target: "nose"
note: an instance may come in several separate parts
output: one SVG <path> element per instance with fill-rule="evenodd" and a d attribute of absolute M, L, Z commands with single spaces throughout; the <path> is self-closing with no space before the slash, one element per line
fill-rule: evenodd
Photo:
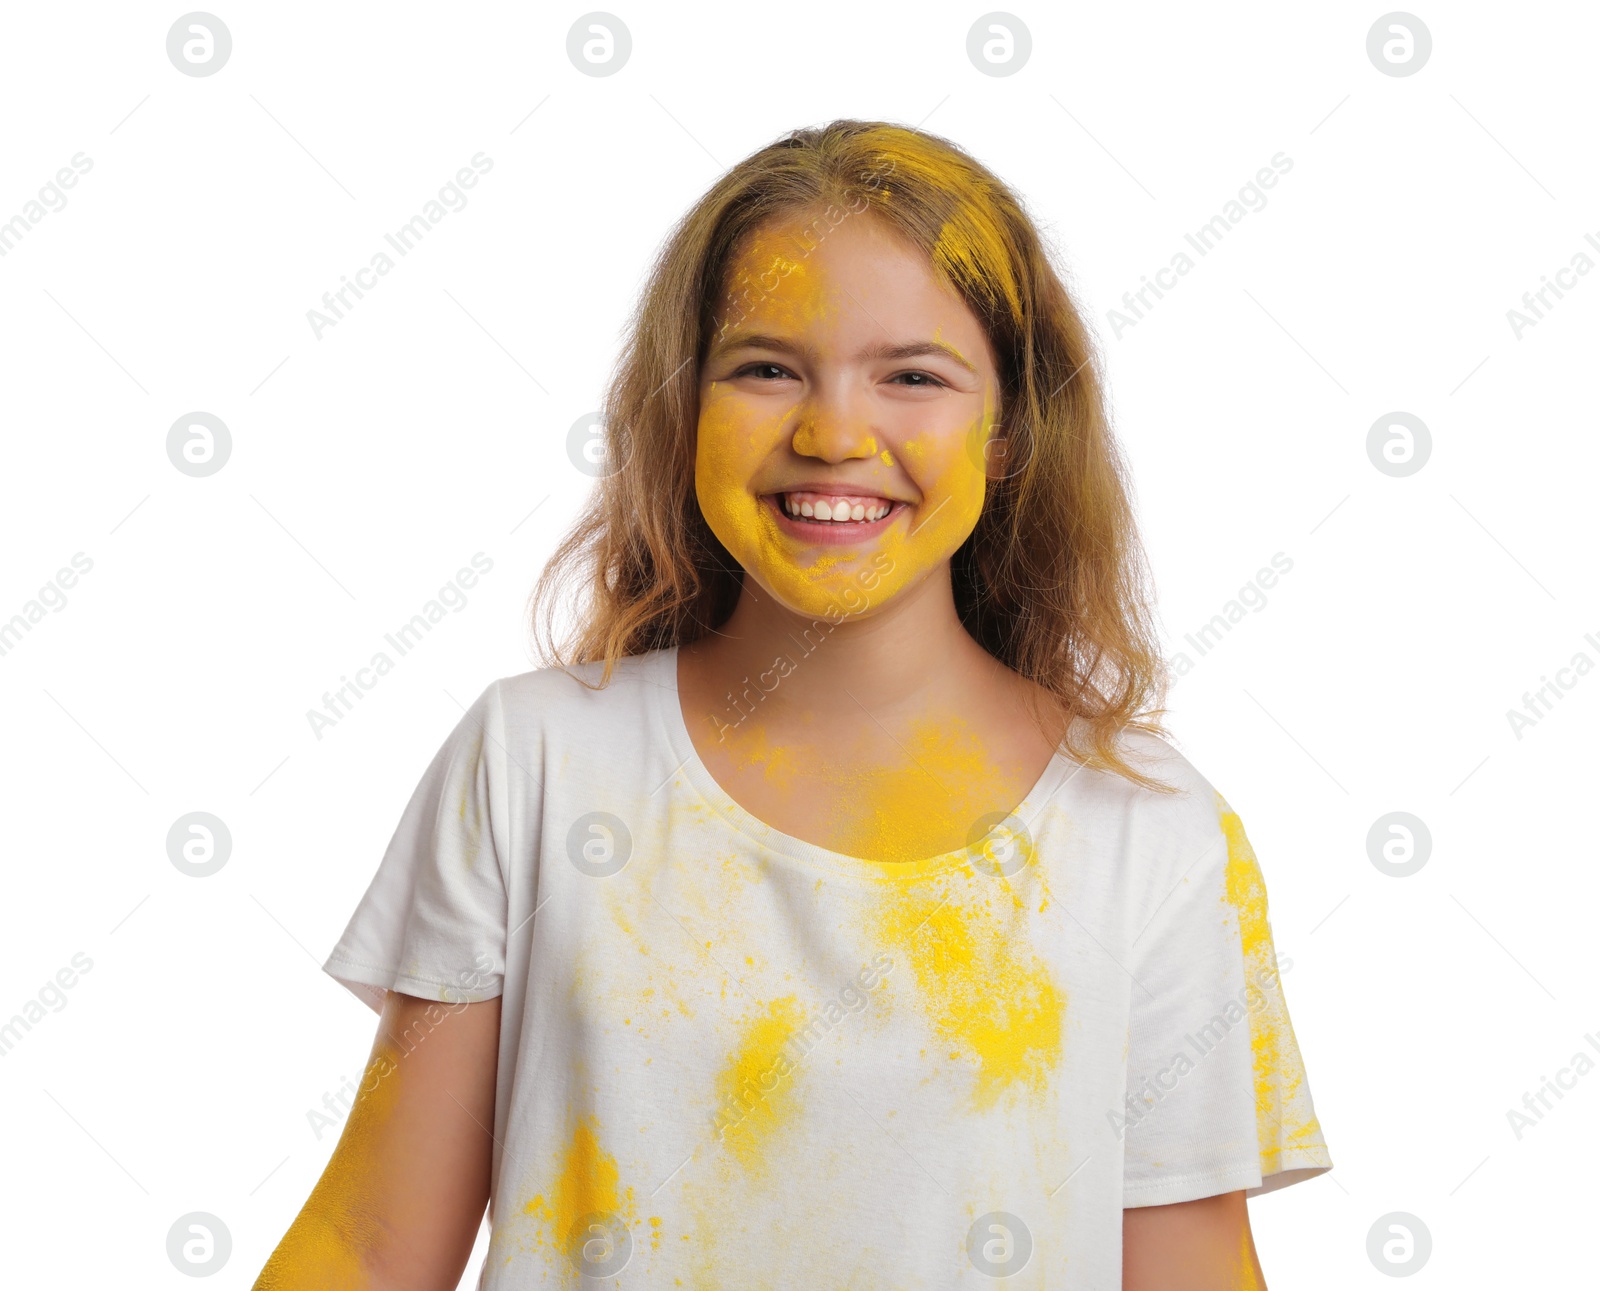
<path fill-rule="evenodd" d="M 819 392 L 806 400 L 796 411 L 796 426 L 792 439 L 792 446 L 796 453 L 831 463 L 872 457 L 878 452 L 878 439 L 863 408 L 846 391 L 827 396 Z"/>

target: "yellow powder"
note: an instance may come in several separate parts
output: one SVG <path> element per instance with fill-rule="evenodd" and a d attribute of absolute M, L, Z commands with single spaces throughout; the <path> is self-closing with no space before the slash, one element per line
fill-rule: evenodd
<path fill-rule="evenodd" d="M 765 723 L 756 716 L 739 723 L 747 730 L 741 733 L 735 728 L 734 740 L 737 744 L 739 760 L 746 766 L 759 767 L 768 782 L 786 788 L 792 787 L 799 779 L 807 777 L 818 769 L 810 750 L 799 744 L 782 745 L 770 740 Z"/>
<path fill-rule="evenodd" d="M 774 999 L 743 1022 L 735 1049 L 729 1053 L 715 1083 L 718 1115 L 722 1124 L 720 1139 L 729 1151 L 748 1171 L 761 1166 L 765 1145 L 778 1128 L 794 1119 L 801 1102 L 796 1079 L 797 1050 L 785 1044 L 806 1022 L 805 1014 L 794 994 Z"/>
<path fill-rule="evenodd" d="M 963 903 L 953 891 L 894 890 L 885 892 L 878 912 L 878 931 L 883 940 L 898 949 L 911 968 L 928 1021 L 953 1060 L 965 1060 L 975 1067 L 973 1102 L 979 1110 L 992 1107 L 1004 1092 L 1019 1085 L 1041 1094 L 1062 1053 L 1062 1029 L 1066 998 L 1045 963 L 1008 941 L 1007 932 L 1016 922 L 997 919 L 986 900 Z M 967 882 L 979 885 L 998 882 L 994 877 L 966 872 Z"/>
<path fill-rule="evenodd" d="M 793 737 L 786 745 L 772 740 L 759 717 L 749 717 L 729 739 L 733 754 L 743 768 L 758 769 L 769 788 L 804 805 L 815 830 L 809 841 L 845 855 L 877 861 L 912 862 L 972 846 L 977 822 L 1003 808 L 1009 812 L 1024 804 L 1009 800 L 1008 782 L 973 727 L 953 715 L 940 721 L 914 720 L 895 734 L 888 764 L 871 765 L 866 747 L 879 737 L 877 724 L 839 723 L 830 715 L 819 721 L 805 714 L 818 727 L 814 738 Z M 1025 834 L 1001 833 L 984 847 L 979 865 L 1038 870 Z M 1020 904 L 1022 899 L 1006 884 L 1001 885 Z M 1008 849 L 1022 848 L 1020 859 Z M 1042 871 L 1035 879 L 1043 887 Z"/>
<path fill-rule="evenodd" d="M 1303 1066 L 1287 1008 L 1275 977 L 1276 956 L 1267 915 L 1267 895 L 1258 862 L 1240 819 L 1219 792 L 1215 802 L 1229 853 L 1225 874 L 1226 900 L 1236 913 L 1242 942 L 1246 983 L 1260 985 L 1262 996 L 1247 1009 L 1250 1024 L 1258 1137 L 1263 1176 L 1281 1170 L 1284 1147 L 1322 1146 L 1321 1126 L 1310 1110 Z"/>
<path fill-rule="evenodd" d="M 384 1172 L 381 1146 L 397 1104 L 400 1051 L 387 1040 L 380 1041 L 363 1074 L 352 1109 L 329 1163 L 292 1225 L 269 1258 L 252 1291 L 293 1291 L 314 1285 L 321 1291 L 364 1291 L 370 1284 L 366 1260 L 383 1235 L 384 1228 L 373 1212 Z"/>
<path fill-rule="evenodd" d="M 1247 1221 L 1240 1224 L 1240 1241 L 1234 1278 L 1235 1291 L 1266 1291 L 1257 1274 L 1257 1265 Z"/>
<path fill-rule="evenodd" d="M 803 547 L 783 533 L 767 506 L 751 494 L 748 483 L 785 431 L 792 406 L 761 417 L 737 392 L 711 382 L 700 410 L 695 467 L 696 498 L 708 525 L 741 567 L 758 574 L 787 604 L 811 614 L 850 614 L 885 602 L 954 552 L 974 527 L 981 511 L 986 487 L 981 451 L 973 451 L 974 437 L 986 435 L 994 419 L 997 393 L 991 380 L 986 388 L 984 411 L 961 436 L 931 436 L 928 444 L 906 443 L 905 454 L 932 468 L 932 477 L 921 481 L 928 502 L 913 534 L 904 522 L 862 546 Z M 742 255 L 730 281 L 743 284 L 754 294 L 735 326 L 739 331 L 801 335 L 828 324 L 848 302 L 847 286 L 793 253 L 786 233 L 776 230 L 760 235 Z M 816 456 L 815 427 L 805 422 L 792 430 L 794 452 Z M 852 455 L 870 459 L 881 451 L 876 436 L 863 424 Z M 958 237 L 940 255 L 965 262 Z M 868 587 L 858 575 L 871 574 Z"/>
<path fill-rule="evenodd" d="M 593 1215 L 608 1215 L 629 1224 L 633 1211 L 633 1189 L 620 1190 L 618 1161 L 601 1146 L 600 1129 L 593 1113 L 577 1119 L 549 1193 L 533 1196 L 524 1207 L 524 1213 L 542 1220 L 547 1229 L 548 1243 L 566 1259 L 568 1247 L 580 1222 Z"/>
<path fill-rule="evenodd" d="M 959 213 L 943 226 L 933 254 L 933 262 L 951 281 L 977 291 L 979 295 L 994 295 L 997 286 L 1015 322 L 1022 322 L 1023 311 L 1017 284 L 1009 269 L 1010 260 L 998 230 L 993 223 Z"/>

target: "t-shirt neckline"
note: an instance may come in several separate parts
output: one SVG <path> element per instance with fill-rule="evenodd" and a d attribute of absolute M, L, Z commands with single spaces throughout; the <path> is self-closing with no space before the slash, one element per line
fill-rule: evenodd
<path fill-rule="evenodd" d="M 678 645 L 655 650 L 653 683 L 649 688 L 655 697 L 654 710 L 658 728 L 671 751 L 674 769 L 668 781 L 682 770 L 704 802 L 729 826 L 753 839 L 767 850 L 802 863 L 852 877 L 888 881 L 914 880 L 971 863 L 974 849 L 962 848 L 911 861 L 875 860 L 847 855 L 807 842 L 768 825 L 732 798 L 712 775 L 695 748 L 682 712 L 677 673 Z M 1040 806 L 1054 794 L 1068 773 L 1069 761 L 1058 748 L 1031 789 L 1009 812 L 1032 830 Z M 981 842 L 994 838 L 998 824 Z"/>

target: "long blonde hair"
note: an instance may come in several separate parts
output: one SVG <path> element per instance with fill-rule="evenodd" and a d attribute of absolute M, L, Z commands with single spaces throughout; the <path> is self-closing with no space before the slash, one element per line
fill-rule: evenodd
<path fill-rule="evenodd" d="M 699 509 L 694 484 L 700 369 L 721 308 L 737 298 L 725 278 L 744 239 L 774 217 L 819 210 L 818 233 L 847 216 L 869 212 L 922 250 L 983 323 L 999 362 L 1006 475 L 990 483 L 976 528 L 951 559 L 956 608 L 967 631 L 1001 662 L 1036 683 L 1071 721 L 1064 744 L 1070 756 L 1161 792 L 1170 788 L 1131 766 L 1116 744 L 1125 726 L 1159 734 L 1168 679 L 1145 596 L 1150 582 L 1126 484 L 1126 469 L 1105 410 L 1099 361 L 1089 333 L 1018 196 L 958 145 L 928 132 L 881 122 L 846 119 L 790 133 L 733 166 L 679 222 L 664 243 L 642 293 L 601 414 L 606 467 L 584 509 L 542 572 L 528 600 L 535 650 L 546 663 L 561 666 L 603 660 L 602 687 L 618 658 L 696 640 L 723 624 L 738 602 L 743 572 L 711 531 Z M 554 615 L 572 582 L 584 585 L 576 625 L 563 642 L 554 638 Z"/>

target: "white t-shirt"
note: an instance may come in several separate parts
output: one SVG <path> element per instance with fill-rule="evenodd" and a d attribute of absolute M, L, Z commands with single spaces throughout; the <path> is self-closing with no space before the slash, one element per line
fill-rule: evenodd
<path fill-rule="evenodd" d="M 1260 871 L 1237 814 L 1169 743 L 1139 731 L 1122 737 L 1145 770 L 1184 792 L 1162 796 L 1057 753 L 1025 800 L 982 846 L 913 862 L 863 861 L 767 828 L 720 788 L 694 750 L 677 696 L 675 648 L 620 660 L 607 687 L 592 689 L 557 667 L 490 683 L 431 761 L 325 970 L 377 1011 L 387 988 L 446 1002 L 502 997 L 486 1291 L 581 1284 L 576 1269 L 616 1287 L 982 1288 L 1119 1288 L 1121 1211 L 1244 1189 L 1254 1196 L 1331 1168 L 1279 984 Z M 570 670 L 595 684 L 599 663 Z"/>

